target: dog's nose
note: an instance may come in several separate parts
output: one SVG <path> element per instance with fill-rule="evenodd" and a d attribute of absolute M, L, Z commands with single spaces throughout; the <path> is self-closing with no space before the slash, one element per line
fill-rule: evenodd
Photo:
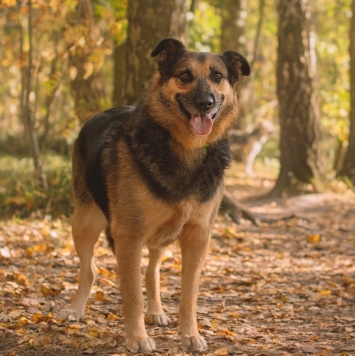
<path fill-rule="evenodd" d="M 203 95 L 205 96 L 198 96 L 195 101 L 196 108 L 197 108 L 202 111 L 206 111 L 213 107 L 214 105 L 214 100 L 212 96 L 208 95 Z"/>
<path fill-rule="evenodd" d="M 206 112 L 211 109 L 212 109 L 215 104 L 215 99 L 212 91 L 206 80 L 200 79 L 198 79 L 194 94 L 194 104 L 196 108 L 197 109 L 202 112 Z"/>

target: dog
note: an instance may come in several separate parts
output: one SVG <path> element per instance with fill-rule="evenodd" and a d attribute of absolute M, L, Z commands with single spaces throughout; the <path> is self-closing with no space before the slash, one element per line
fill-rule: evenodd
<path fill-rule="evenodd" d="M 130 106 L 110 109 L 95 116 L 84 125 L 75 142 L 73 150 L 73 192 L 74 210 L 72 224 L 72 231 L 75 248 L 80 260 L 80 270 L 78 290 L 69 308 L 61 311 L 59 315 L 63 320 L 77 320 L 83 317 L 86 305 L 96 274 L 93 251 L 101 231 L 105 229 L 109 243 L 117 259 L 118 273 L 120 280 L 125 331 L 127 336 L 127 348 L 132 352 L 152 352 L 155 348 L 155 343 L 147 334 L 144 321 L 141 279 L 141 252 L 144 244 L 149 248 L 149 262 L 146 273 L 147 312 L 146 317 L 149 323 L 166 326 L 170 318 L 164 313 L 161 303 L 159 280 L 159 270 L 166 246 L 179 239 L 182 256 L 182 276 L 181 299 L 179 310 L 181 339 L 183 347 L 198 350 L 204 350 L 208 345 L 198 331 L 196 310 L 200 274 L 208 248 L 211 228 L 218 210 L 223 193 L 223 175 L 230 162 L 230 154 L 227 133 L 239 109 L 234 87 L 240 75 L 249 75 L 251 69 L 246 59 L 237 52 L 227 51 L 221 54 L 190 52 L 179 40 L 167 38 L 158 43 L 150 55 L 157 58 L 158 68 L 146 93 L 136 107 Z"/>
<path fill-rule="evenodd" d="M 230 144 L 233 158 L 238 161 L 242 161 L 244 165 L 246 174 L 251 177 L 255 176 L 254 175 L 253 166 L 256 156 L 261 152 L 263 145 L 267 142 L 268 138 L 276 132 L 275 126 L 271 122 L 267 120 L 263 120 L 249 133 L 242 132 L 238 130 L 230 130 L 229 135 Z"/>

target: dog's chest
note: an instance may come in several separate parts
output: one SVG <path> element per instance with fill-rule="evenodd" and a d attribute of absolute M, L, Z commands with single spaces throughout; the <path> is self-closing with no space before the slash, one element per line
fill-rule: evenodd
<path fill-rule="evenodd" d="M 182 209 L 174 208 L 161 205 L 156 206 L 154 210 L 149 211 L 145 211 L 144 216 L 145 224 L 144 222 L 145 228 L 143 233 L 145 245 L 150 248 L 157 248 L 166 246 L 178 239 L 185 225 L 189 220 L 191 218 L 192 208 L 190 204 L 186 204 Z"/>

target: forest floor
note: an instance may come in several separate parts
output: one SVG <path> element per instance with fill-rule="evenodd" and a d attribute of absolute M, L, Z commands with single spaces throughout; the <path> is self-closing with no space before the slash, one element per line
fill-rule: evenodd
<path fill-rule="evenodd" d="M 343 193 L 310 194 L 274 200 L 254 198 L 270 189 L 274 182 L 272 177 L 241 178 L 231 175 L 225 181 L 236 199 L 242 199 L 251 211 L 259 215 L 263 220 L 258 228 L 246 220 L 237 226 L 227 217 L 219 215 L 214 227 L 210 250 L 202 276 L 198 304 L 199 329 L 208 342 L 208 350 L 200 354 L 207 355 L 355 355 L 355 194 L 348 191 Z M 86 316 L 82 322 L 64 322 L 56 318 L 57 312 L 68 305 L 76 288 L 79 263 L 72 246 L 69 218 L 50 220 L 2 220 L 0 227 L 0 355 L 119 355 L 129 354 L 125 346 L 122 315 L 120 305 L 120 294 L 116 286 L 115 261 L 106 245 L 105 238 L 101 238 L 96 252 L 99 274 L 88 304 Z M 148 333 L 154 337 L 157 345 L 156 355 L 190 355 L 188 351 L 181 349 L 179 345 L 177 310 L 180 296 L 181 257 L 177 246 L 173 245 L 168 250 L 162 268 L 162 298 L 166 311 L 172 322 L 169 327 L 147 326 Z M 143 251 L 142 276 L 147 264 L 147 251 Z"/>

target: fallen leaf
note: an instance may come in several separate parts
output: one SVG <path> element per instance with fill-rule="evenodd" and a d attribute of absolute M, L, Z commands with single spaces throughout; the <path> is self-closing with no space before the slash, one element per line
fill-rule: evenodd
<path fill-rule="evenodd" d="M 311 235 L 306 237 L 308 242 L 313 243 L 318 243 L 320 240 L 320 235 L 318 234 L 313 234 L 315 235 Z"/>
<path fill-rule="evenodd" d="M 225 347 L 218 349 L 213 352 L 213 354 L 218 355 L 228 355 L 229 353 L 227 348 Z"/>
<path fill-rule="evenodd" d="M 98 290 L 97 292 L 96 290 L 95 296 L 95 300 L 99 301 L 103 301 L 107 298 L 105 298 L 105 294 L 104 291 L 100 290 Z"/>
<path fill-rule="evenodd" d="M 45 283 L 41 285 L 41 292 L 43 296 L 54 296 L 52 297 L 59 295 L 61 291 L 64 288 L 61 286 L 55 285 L 51 285 L 47 283 Z"/>

